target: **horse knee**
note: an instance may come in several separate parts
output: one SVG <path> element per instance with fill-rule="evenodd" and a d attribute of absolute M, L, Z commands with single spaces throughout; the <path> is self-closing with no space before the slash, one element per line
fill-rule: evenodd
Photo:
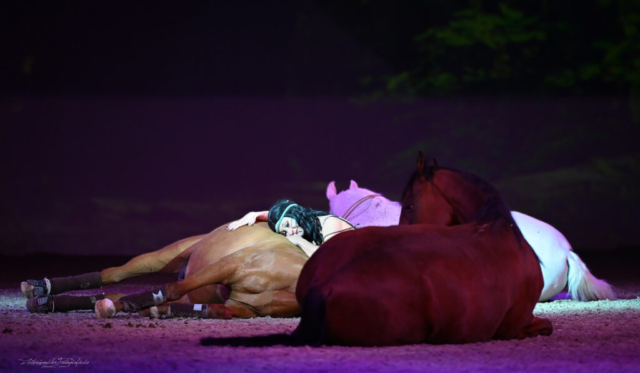
<path fill-rule="evenodd" d="M 176 301 L 183 297 L 186 294 L 180 288 L 180 284 L 175 282 L 174 283 L 170 283 L 165 285 L 164 287 L 166 292 L 166 301 Z"/>

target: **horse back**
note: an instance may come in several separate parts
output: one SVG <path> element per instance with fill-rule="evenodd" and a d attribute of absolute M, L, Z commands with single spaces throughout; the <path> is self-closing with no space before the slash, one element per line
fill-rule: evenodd
<path fill-rule="evenodd" d="M 245 226 L 233 231 L 226 231 L 226 224 L 215 229 L 194 245 L 194 249 L 189 258 L 186 272 L 186 276 L 196 272 L 211 264 L 216 262 L 225 257 L 231 255 L 249 247 L 255 246 L 261 242 L 268 242 L 274 239 L 280 239 L 270 229 L 267 224 L 262 222 L 249 226 Z"/>
<path fill-rule="evenodd" d="M 455 227 L 425 226 L 402 226 L 347 232 L 323 245 L 303 269 L 298 283 L 297 296 L 303 308 L 303 320 L 307 302 L 323 300 L 324 312 L 315 312 L 324 318 L 315 322 L 324 325 L 323 335 L 327 343 L 354 345 L 394 345 L 423 342 L 436 343 L 459 343 L 489 340 L 500 330 L 505 315 L 515 306 L 532 310 L 536 303 L 527 302 L 527 297 L 518 295 L 518 291 L 524 286 L 541 287 L 541 277 L 527 267 L 538 266 L 533 256 L 518 246 L 516 238 L 507 236 L 504 240 L 495 239 L 495 232 L 483 235 L 474 223 Z M 508 323 L 521 323 L 528 320 L 515 320 Z"/>

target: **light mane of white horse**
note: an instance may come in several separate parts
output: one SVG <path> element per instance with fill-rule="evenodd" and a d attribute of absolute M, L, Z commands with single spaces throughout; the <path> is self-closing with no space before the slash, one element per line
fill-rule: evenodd
<path fill-rule="evenodd" d="M 586 266 L 572 250 L 571 246 L 563 234 L 552 226 L 525 214 L 514 211 L 511 214 L 523 235 L 540 259 L 544 283 L 540 301 L 547 300 L 556 295 L 568 284 L 569 291 L 574 299 L 585 300 L 615 299 L 615 294 L 608 283 L 594 277 L 589 271 Z M 389 226 L 398 224 L 401 212 L 401 204 L 379 196 L 364 202 L 355 208 L 347 219 L 359 228 L 370 226 Z M 326 194 L 330 204 L 330 212 L 341 217 L 362 198 L 376 193 L 367 189 L 358 187 L 357 183 L 352 180 L 349 189 L 338 193 L 334 182 L 329 183 Z"/>

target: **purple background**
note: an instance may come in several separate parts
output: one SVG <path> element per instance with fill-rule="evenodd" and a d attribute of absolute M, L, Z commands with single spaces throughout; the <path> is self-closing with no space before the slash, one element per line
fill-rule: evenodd
<path fill-rule="evenodd" d="M 0 103 L 0 254 L 11 255 L 39 252 L 67 254 L 137 254 L 153 250 L 185 236 L 204 233 L 251 210 L 266 209 L 278 198 L 289 197 L 318 209 L 329 209 L 325 196 L 326 183 L 336 179 L 339 190 L 348 187 L 350 179 L 397 200 L 420 150 L 436 157 L 441 164 L 472 171 L 490 180 L 504 193 L 512 209 L 532 215 L 557 227 L 576 248 L 603 250 L 640 245 L 638 140 L 640 116 L 626 96 L 544 97 L 506 95 L 403 99 L 373 99 L 372 92 L 361 84 L 361 78 L 398 72 L 403 44 L 397 43 L 398 53 L 382 51 L 353 36 L 312 0 L 277 5 L 262 3 L 241 4 L 193 3 L 176 10 L 173 5 L 82 3 L 64 6 L 55 3 L 15 4 L 4 13 L 5 41 Z M 421 25 L 409 19 L 397 32 L 411 33 Z"/>

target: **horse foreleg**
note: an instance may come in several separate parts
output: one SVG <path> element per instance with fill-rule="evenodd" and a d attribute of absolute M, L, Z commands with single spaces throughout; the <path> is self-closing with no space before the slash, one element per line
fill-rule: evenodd
<path fill-rule="evenodd" d="M 517 338 L 520 339 L 537 336 L 539 335 L 548 336 L 552 334 L 553 328 L 550 320 L 546 319 L 540 318 L 533 316 L 531 322 L 518 334 Z"/>

